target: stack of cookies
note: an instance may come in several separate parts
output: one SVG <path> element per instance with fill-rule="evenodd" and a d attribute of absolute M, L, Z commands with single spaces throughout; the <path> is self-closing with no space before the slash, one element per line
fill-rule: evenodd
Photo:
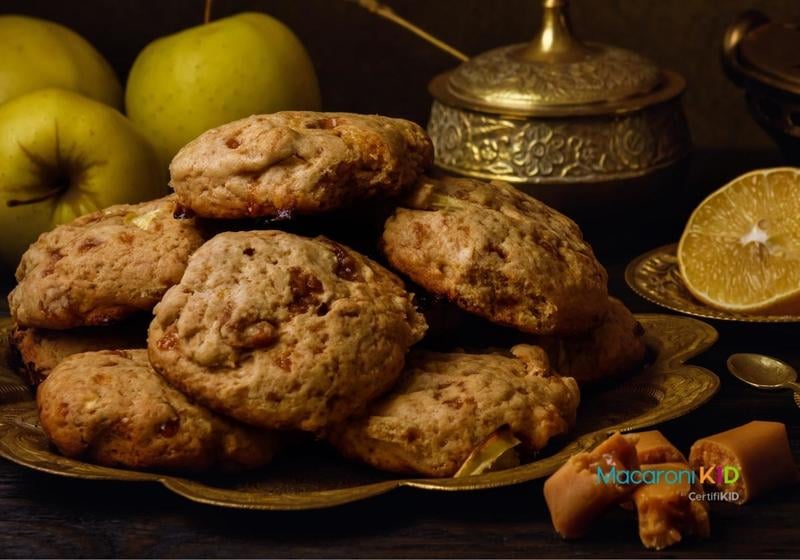
<path fill-rule="evenodd" d="M 283 447 L 288 433 L 306 432 L 330 443 L 346 456 L 391 471 L 445 477 L 454 475 L 475 450 L 499 431 L 510 432 L 527 452 L 536 452 L 575 423 L 580 385 L 628 372 L 643 359 L 642 329 L 621 303 L 607 296 L 607 275 L 573 221 L 504 183 L 426 176 L 432 162 L 432 144 L 421 127 L 401 119 L 340 113 L 285 112 L 246 118 L 206 132 L 178 152 L 170 167 L 173 195 L 143 204 L 113 206 L 43 234 L 23 256 L 9 301 L 15 327 L 11 338 L 21 367 L 35 384 L 42 427 L 61 453 L 106 465 L 165 470 L 251 469 L 265 465 Z M 428 324 L 408 286 L 427 297 L 438 297 L 488 323 L 518 332 L 522 342 L 509 348 L 459 350 L 459 331 L 447 333 L 452 342 L 447 352 L 425 350 Z M 382 231 L 359 242 L 381 248 L 374 260 L 330 236 L 290 234 L 291 224 L 310 215 L 368 223 L 378 207 L 391 209 Z"/>

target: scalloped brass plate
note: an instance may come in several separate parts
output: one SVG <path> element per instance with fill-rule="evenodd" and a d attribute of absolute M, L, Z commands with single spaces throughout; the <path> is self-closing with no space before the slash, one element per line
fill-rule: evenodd
<path fill-rule="evenodd" d="M 402 487 L 442 491 L 467 491 L 512 485 L 547 476 L 564 463 L 571 454 L 592 447 L 613 430 L 629 431 L 650 426 L 684 415 L 708 401 L 718 391 L 719 379 L 712 371 L 684 363 L 709 347 L 718 339 L 714 328 L 696 319 L 666 315 L 648 314 L 636 316 L 646 330 L 645 339 L 652 355 L 648 366 L 611 388 L 589 392 L 583 397 L 577 425 L 570 435 L 554 442 L 534 460 L 512 469 L 469 477 L 442 479 L 400 478 L 340 459 L 324 445 L 306 445 L 288 451 L 263 470 L 239 475 L 193 478 L 99 466 L 60 456 L 49 444 L 40 427 L 33 395 L 7 363 L 7 319 L 0 320 L 0 456 L 28 468 L 58 475 L 85 479 L 158 482 L 170 490 L 193 501 L 224 507 L 269 510 L 292 510 L 330 507 L 371 497 Z"/>
<path fill-rule="evenodd" d="M 625 279 L 629 287 L 641 297 L 659 306 L 684 314 L 706 319 L 755 323 L 789 323 L 800 322 L 800 315 L 749 315 L 715 309 L 695 299 L 687 289 L 681 277 L 677 259 L 677 243 L 656 248 L 636 258 L 627 265 L 625 273 Z"/>

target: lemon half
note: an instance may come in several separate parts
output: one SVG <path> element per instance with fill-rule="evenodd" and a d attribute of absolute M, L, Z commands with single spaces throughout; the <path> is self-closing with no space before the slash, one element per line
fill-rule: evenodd
<path fill-rule="evenodd" d="M 735 179 L 706 198 L 691 215 L 678 246 L 678 260 L 681 274 L 688 289 L 697 299 L 713 307 L 728 311 L 753 314 L 800 314 L 800 168 L 776 168 L 750 172 Z"/>

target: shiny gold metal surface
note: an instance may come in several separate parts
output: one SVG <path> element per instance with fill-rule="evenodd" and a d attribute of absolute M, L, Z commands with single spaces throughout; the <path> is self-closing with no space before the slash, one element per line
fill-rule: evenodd
<path fill-rule="evenodd" d="M 715 309 L 695 299 L 685 286 L 680 273 L 677 258 L 677 244 L 670 244 L 650 251 L 634 259 L 626 268 L 625 279 L 630 288 L 641 297 L 664 308 L 700 318 L 753 323 L 789 323 L 800 322 L 800 316 L 788 315 L 770 315 L 762 316 L 742 314 Z"/>
<path fill-rule="evenodd" d="M 581 187 L 564 195 L 560 209 L 569 211 L 589 195 L 585 185 L 644 177 L 685 160 L 690 148 L 690 139 L 680 100 L 686 82 L 678 73 L 661 69 L 648 59 L 630 51 L 596 43 L 582 42 L 571 33 L 567 0 L 544 0 L 541 29 L 530 43 L 505 46 L 485 52 L 434 78 L 428 87 L 434 99 L 428 129 L 435 148 L 437 166 L 451 173 L 492 180 L 497 179 L 528 186 L 576 185 Z M 636 187 L 645 190 L 661 187 L 644 181 Z M 627 198 L 612 196 L 606 201 L 613 206 Z"/>
<path fill-rule="evenodd" d="M 514 183 L 581 184 L 639 177 L 672 165 L 684 159 L 688 151 L 689 137 L 679 100 L 675 99 L 643 110 L 625 114 L 551 119 L 520 119 L 458 108 L 435 100 L 427 129 L 436 149 L 436 163 L 440 168 L 453 173 L 492 180 L 497 179 Z"/>
<path fill-rule="evenodd" d="M 393 21 L 463 61 L 461 65 L 434 78 L 428 86 L 434 100 L 428 127 L 438 167 L 453 174 L 493 180 L 499 179 L 525 186 L 530 194 L 543 197 L 563 211 L 570 213 L 596 198 L 585 186 L 597 183 L 622 185 L 622 189 L 612 189 L 603 201 L 612 207 L 636 207 L 627 193 L 632 189 L 642 192 L 645 199 L 656 200 L 664 189 L 675 187 L 661 180 L 660 171 L 670 167 L 679 170 L 690 150 L 690 136 L 680 102 L 686 83 L 678 73 L 664 70 L 645 57 L 624 49 L 578 39 L 571 30 L 568 0 L 542 0 L 542 22 L 531 42 L 500 47 L 465 60 L 465 55 L 412 24 L 375 0 L 353 0 L 372 12 Z M 554 193 L 549 189 L 556 185 L 562 193 Z M 540 186 L 548 192 L 536 192 Z"/>
<path fill-rule="evenodd" d="M 723 61 L 727 73 L 731 80 L 746 91 L 748 107 L 755 120 L 775 139 L 790 162 L 800 162 L 800 24 L 771 22 L 762 12 L 752 10 L 742 14 L 727 29 L 723 39 L 722 49 Z"/>
<path fill-rule="evenodd" d="M 7 365 L 7 355 L 0 355 L 0 395 L 10 395 L 0 399 L 0 456 L 23 466 L 56 475 L 86 479 L 158 482 L 170 490 L 191 500 L 217 506 L 247 509 L 288 510 L 330 507 L 374 496 L 402 487 L 441 491 L 465 491 L 512 485 L 550 475 L 572 454 L 591 447 L 615 430 L 628 431 L 651 426 L 688 413 L 709 400 L 718 391 L 719 379 L 713 372 L 684 362 L 711 346 L 717 340 L 717 332 L 709 325 L 690 318 L 665 315 L 637 315 L 645 330 L 645 339 L 650 351 L 649 366 L 613 387 L 585 394 L 578 415 L 578 424 L 570 435 L 554 442 L 536 459 L 511 469 L 468 477 L 443 479 L 400 478 L 340 459 L 324 445 L 308 445 L 289 450 L 271 465 L 257 472 L 239 475 L 192 478 L 98 466 L 61 456 L 49 444 L 40 428 L 33 396 Z M 0 320 L 0 348 L 7 349 L 8 320 Z"/>
<path fill-rule="evenodd" d="M 798 375 L 796 370 L 787 363 L 767 355 L 751 353 L 737 353 L 730 356 L 727 361 L 728 369 L 735 377 L 748 384 L 761 389 L 790 389 L 800 394 L 800 386 L 797 382 Z"/>
<path fill-rule="evenodd" d="M 656 92 L 664 81 L 664 74 L 654 63 L 642 56 L 627 50 L 595 43 L 584 43 L 572 34 L 567 0 L 544 0 L 541 27 L 530 43 L 500 47 L 474 57 L 434 80 L 430 87 L 431 93 L 442 103 L 470 110 L 517 116 L 558 116 L 607 114 L 638 109 L 643 105 L 636 98 Z"/>

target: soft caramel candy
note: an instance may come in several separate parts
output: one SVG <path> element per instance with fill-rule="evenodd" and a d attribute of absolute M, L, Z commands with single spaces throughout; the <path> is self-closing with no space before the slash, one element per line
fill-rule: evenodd
<path fill-rule="evenodd" d="M 686 463 L 686 460 L 683 454 L 657 430 L 648 431 L 629 434 L 625 436 L 630 442 L 635 444 L 638 458 L 640 464 L 652 464 L 676 462 Z"/>
<path fill-rule="evenodd" d="M 697 472 L 699 482 L 717 487 L 720 491 L 738 494 L 738 499 L 734 500 L 739 505 L 779 487 L 795 483 L 798 478 L 798 470 L 792 456 L 785 425 L 777 422 L 753 421 L 745 425 L 698 440 L 692 447 L 690 453 L 690 463 Z"/>
<path fill-rule="evenodd" d="M 613 481 L 606 483 L 599 479 L 598 468 L 604 473 L 637 469 L 638 465 L 635 447 L 620 434 L 616 433 L 589 452 L 576 453 L 544 483 L 544 496 L 556 531 L 564 538 L 575 538 L 581 536 L 588 530 L 591 523 L 611 506 L 626 498 L 635 489 L 635 485 L 619 484 Z"/>
<path fill-rule="evenodd" d="M 695 474 L 686 462 L 676 462 L 640 466 L 641 471 L 654 471 L 647 474 L 656 481 L 639 486 L 632 495 L 638 515 L 640 539 L 645 547 L 660 550 L 681 541 L 683 537 L 690 535 L 707 537 L 710 531 L 708 507 L 705 502 L 691 499 L 691 493 L 702 495 L 702 489 L 699 484 L 691 482 Z"/>

